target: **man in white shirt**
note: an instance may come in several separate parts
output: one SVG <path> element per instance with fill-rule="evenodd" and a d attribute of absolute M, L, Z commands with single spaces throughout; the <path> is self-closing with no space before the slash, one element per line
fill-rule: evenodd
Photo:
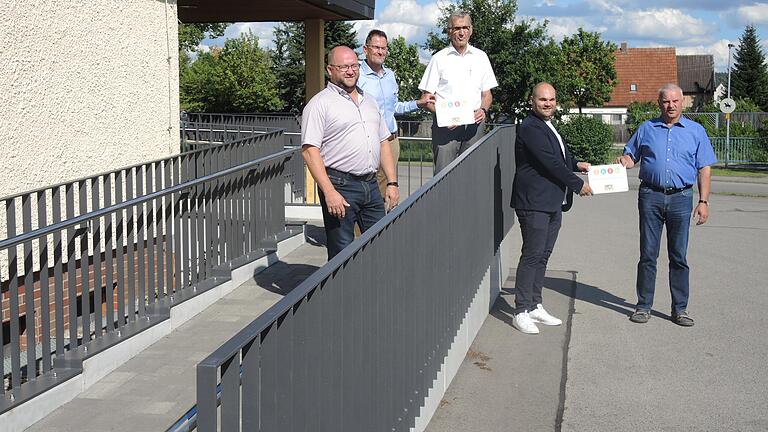
<path fill-rule="evenodd" d="M 447 31 L 451 41 L 451 45 L 434 54 L 423 75 L 419 88 L 422 92 L 433 95 L 440 99 L 452 100 L 465 99 L 473 106 L 475 123 L 466 125 L 458 125 L 446 127 L 438 127 L 436 115 L 433 121 L 432 132 L 433 154 L 436 173 L 443 169 L 483 135 L 487 112 L 492 102 L 491 88 L 499 86 L 487 55 L 481 50 L 468 44 L 472 33 L 472 22 L 468 12 L 456 11 L 449 16 Z M 434 112 L 435 104 L 426 107 Z"/>

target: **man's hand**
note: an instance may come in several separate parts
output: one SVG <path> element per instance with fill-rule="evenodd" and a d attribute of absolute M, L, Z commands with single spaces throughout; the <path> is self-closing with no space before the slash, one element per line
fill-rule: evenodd
<path fill-rule="evenodd" d="M 591 166 L 591 163 L 587 162 L 577 162 L 577 167 L 581 173 L 587 173 L 589 170 Z"/>
<path fill-rule="evenodd" d="M 474 111 L 474 115 L 475 123 L 480 124 L 484 119 L 485 121 L 486 117 L 485 110 L 481 109 L 478 109 Z"/>
<path fill-rule="evenodd" d="M 432 94 L 427 92 L 423 92 L 420 98 L 415 102 L 419 108 L 423 108 L 432 111 L 434 111 L 435 96 Z"/>
<path fill-rule="evenodd" d="M 587 182 L 584 182 L 583 186 L 580 192 L 579 193 L 580 196 L 589 196 L 593 195 L 593 192 L 590 186 Z"/>
<path fill-rule="evenodd" d="M 703 203 L 699 203 L 694 210 L 693 215 L 696 220 L 696 225 L 701 225 L 707 222 L 709 213 L 709 209 L 708 204 Z"/>
<path fill-rule="evenodd" d="M 631 156 L 627 155 L 621 155 L 623 156 L 619 156 L 616 160 L 615 163 L 620 164 L 626 168 L 628 169 L 633 168 L 635 164 Z"/>
<path fill-rule="evenodd" d="M 325 198 L 328 211 L 331 215 L 340 219 L 344 218 L 346 213 L 346 207 L 351 206 L 338 191 L 333 190 L 325 194 Z"/>
<path fill-rule="evenodd" d="M 435 104 L 435 98 L 434 94 L 427 92 L 422 92 L 422 94 L 420 98 L 416 105 L 427 110 L 434 113 L 436 111 Z M 419 101 L 426 98 L 427 100 L 431 100 L 431 103 L 427 103 L 423 106 L 419 105 Z"/>
<path fill-rule="evenodd" d="M 399 187 L 392 185 L 387 186 L 385 193 L 385 209 L 388 213 L 392 208 L 396 207 L 399 202 Z"/>

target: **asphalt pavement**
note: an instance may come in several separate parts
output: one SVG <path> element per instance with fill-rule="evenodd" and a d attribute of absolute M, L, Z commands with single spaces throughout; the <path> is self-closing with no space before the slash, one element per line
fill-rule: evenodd
<path fill-rule="evenodd" d="M 429 432 L 494 431 L 768 431 L 768 284 L 768 182 L 758 179 L 714 178 L 710 200 L 710 220 L 704 225 L 691 227 L 688 259 L 691 270 L 691 292 L 689 310 L 697 325 L 689 329 L 670 322 L 666 244 L 662 242 L 653 317 L 646 325 L 628 321 L 636 300 L 634 287 L 639 243 L 636 191 L 576 199 L 573 209 L 564 215 L 564 223 L 550 263 L 544 293 L 544 306 L 567 321 L 562 328 L 543 328 L 539 336 L 524 335 L 511 327 L 508 304 L 513 304 L 513 295 L 504 295 L 486 322 L 429 427 Z M 566 298 L 573 300 L 573 308 L 568 310 Z M 519 237 L 519 228 L 513 227 L 513 233 Z"/>

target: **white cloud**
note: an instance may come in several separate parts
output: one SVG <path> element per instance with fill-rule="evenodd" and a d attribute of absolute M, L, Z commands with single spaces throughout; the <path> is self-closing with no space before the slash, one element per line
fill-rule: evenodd
<path fill-rule="evenodd" d="M 728 11 L 723 14 L 728 21 L 735 26 L 741 27 L 748 24 L 761 25 L 768 25 L 768 3 L 756 3 L 754 4 L 745 6 L 741 6 L 732 11 Z"/>
<path fill-rule="evenodd" d="M 425 26 L 432 27 L 440 16 L 440 9 L 437 2 L 421 5 L 414 0 L 392 0 L 381 12 L 378 19 L 383 23 L 398 23 L 409 24 L 420 27 Z"/>
<path fill-rule="evenodd" d="M 632 11 L 626 11 L 622 14 L 608 19 L 612 22 L 614 30 L 619 31 L 629 38 L 664 41 L 668 44 L 681 43 L 688 43 L 692 44 L 709 42 L 717 30 L 716 26 L 707 23 L 701 19 L 688 15 L 677 9 L 656 9 Z"/>
<path fill-rule="evenodd" d="M 559 42 L 566 36 L 570 36 L 576 33 L 579 27 L 580 27 L 587 31 L 602 33 L 608 30 L 608 28 L 604 26 L 594 24 L 586 20 L 582 17 L 535 17 L 535 20 L 542 22 L 546 19 L 550 22 L 547 27 L 549 35 Z M 529 19 L 534 17 L 522 17 L 524 19 Z"/>
<path fill-rule="evenodd" d="M 262 48 L 270 48 L 274 47 L 273 34 L 273 30 L 276 23 L 270 22 L 253 22 L 249 23 L 241 22 L 230 25 L 225 31 L 223 36 L 219 38 L 206 40 L 203 42 L 210 46 L 223 46 L 227 38 L 228 39 L 238 38 L 242 34 L 247 34 L 249 31 L 259 39 L 259 46 Z"/>

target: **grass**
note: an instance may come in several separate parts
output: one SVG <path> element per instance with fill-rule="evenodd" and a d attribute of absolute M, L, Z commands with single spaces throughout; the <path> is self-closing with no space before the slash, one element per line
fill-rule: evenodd
<path fill-rule="evenodd" d="M 762 169 L 736 168 L 712 168 L 712 176 L 739 177 L 748 177 L 759 178 L 768 177 L 768 170 Z"/>

